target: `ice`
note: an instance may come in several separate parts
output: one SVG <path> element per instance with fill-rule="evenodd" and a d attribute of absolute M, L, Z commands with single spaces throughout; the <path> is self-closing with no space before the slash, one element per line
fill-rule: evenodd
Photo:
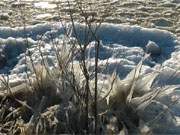
<path fill-rule="evenodd" d="M 44 19 L 52 16 L 52 15 L 47 13 L 45 14 L 40 14 L 36 16 L 36 19 Z"/>
<path fill-rule="evenodd" d="M 36 2 L 38 3 L 34 3 L 34 6 L 38 8 L 47 9 L 56 8 L 56 5 L 55 4 L 51 4 L 48 2 Z"/>

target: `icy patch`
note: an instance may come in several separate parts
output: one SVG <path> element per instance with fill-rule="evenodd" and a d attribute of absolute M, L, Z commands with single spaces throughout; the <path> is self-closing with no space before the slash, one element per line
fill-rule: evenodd
<path fill-rule="evenodd" d="M 172 3 L 176 3 L 179 4 L 180 2 L 180 0 L 172 0 Z"/>
<path fill-rule="evenodd" d="M 58 7 L 54 4 L 50 4 L 49 2 L 36 2 L 38 3 L 34 3 L 34 6 L 37 8 L 48 9 L 52 9 Z"/>
<path fill-rule="evenodd" d="M 51 14 L 47 13 L 45 14 L 40 14 L 36 16 L 36 19 L 45 19 L 52 16 Z"/>
<path fill-rule="evenodd" d="M 159 18 L 161 19 L 156 20 L 158 19 L 154 20 L 153 21 L 153 22 L 156 26 L 169 27 L 173 25 L 174 24 L 170 21 L 164 18 Z"/>

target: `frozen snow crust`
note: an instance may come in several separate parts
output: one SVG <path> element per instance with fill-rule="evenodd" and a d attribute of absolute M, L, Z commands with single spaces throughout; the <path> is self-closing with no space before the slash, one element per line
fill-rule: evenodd
<path fill-rule="evenodd" d="M 99 61 L 99 67 L 103 69 L 106 66 L 107 58 L 109 63 L 106 69 L 102 71 L 102 74 L 108 74 L 116 71 L 120 77 L 124 78 L 140 60 L 143 57 L 146 50 L 146 45 L 151 41 L 155 43 L 159 46 L 161 50 L 161 54 L 158 56 L 149 58 L 145 61 L 145 65 L 143 67 L 143 72 L 150 72 L 153 70 L 158 68 L 161 63 L 162 65 L 162 70 L 166 71 L 161 73 L 163 76 L 167 76 L 179 69 L 180 65 L 180 45 L 178 40 L 174 34 L 164 30 L 143 28 L 139 26 L 133 26 L 117 24 L 106 23 L 102 23 L 100 27 L 98 27 L 96 35 L 101 41 Z M 27 66 L 25 61 L 25 53 L 28 47 L 32 55 L 35 64 L 41 63 L 40 53 L 37 48 L 38 43 L 44 44 L 41 49 L 44 55 L 49 66 L 52 67 L 56 64 L 55 52 L 51 41 L 59 42 L 58 43 L 60 47 L 63 43 L 65 30 L 64 26 L 70 29 L 72 25 L 68 23 L 46 23 L 28 26 L 24 29 L 23 27 L 12 28 L 8 27 L 0 27 L 0 45 L 1 55 L 5 56 L 6 60 L 5 64 L 1 67 L 0 72 L 2 74 L 9 74 L 12 79 L 17 76 L 23 79 L 26 78 L 25 71 L 26 70 L 30 71 Z M 83 44 L 85 37 L 84 31 L 86 29 L 84 24 L 75 23 L 75 31 L 70 31 L 72 38 L 66 40 L 67 45 L 70 45 L 71 40 L 75 37 Z M 95 55 L 94 54 L 94 40 L 92 37 L 92 41 L 89 46 L 87 52 L 87 59 L 92 62 Z M 161 79 L 161 83 L 171 83 L 175 84 L 180 83 L 180 76 L 176 76 L 173 82 L 171 78 L 171 80 Z M 92 30 L 96 30 L 95 29 L 97 25 L 92 25 Z M 74 60 L 78 60 L 78 57 Z"/>

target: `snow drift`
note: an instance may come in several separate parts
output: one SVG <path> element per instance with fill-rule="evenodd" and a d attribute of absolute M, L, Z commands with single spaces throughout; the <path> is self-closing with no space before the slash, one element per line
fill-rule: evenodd
<path fill-rule="evenodd" d="M 178 70 L 180 61 L 180 45 L 177 37 L 173 34 L 167 31 L 157 29 L 153 29 L 143 28 L 139 26 L 132 26 L 117 24 L 102 23 L 99 27 L 97 24 L 92 25 L 91 29 L 95 34 L 96 37 L 101 40 L 100 57 L 99 55 L 100 63 L 100 67 L 104 68 L 103 67 L 106 60 L 109 59 L 109 63 L 104 74 L 111 73 L 115 70 L 118 72 L 119 76 L 124 78 L 127 74 L 140 60 L 143 56 L 146 50 L 146 46 L 150 41 L 155 43 L 161 50 L 160 56 L 155 57 L 150 57 L 145 63 L 144 72 L 149 72 L 157 68 L 160 63 L 164 69 L 170 68 L 171 72 L 175 72 Z M 85 30 L 88 30 L 84 24 L 75 23 L 75 29 L 72 29 L 72 24 L 52 23 L 46 23 L 44 24 L 39 24 L 31 26 L 27 26 L 26 28 L 20 27 L 13 28 L 7 27 L 0 27 L 0 42 L 2 50 L 6 57 L 7 61 L 3 68 L 0 69 L 1 73 L 19 74 L 23 73 L 22 66 L 25 68 L 25 61 L 24 54 L 27 48 L 30 48 L 35 63 L 41 62 L 40 53 L 36 48 L 40 39 L 43 43 L 42 51 L 47 58 L 50 66 L 56 63 L 55 57 L 55 53 L 51 41 L 54 40 L 58 40 L 59 44 L 62 44 L 62 40 L 66 30 L 68 30 L 72 37 L 76 38 L 83 44 L 85 41 Z M 94 36 L 92 36 L 91 41 L 92 41 L 91 45 L 87 49 L 89 57 L 86 57 L 90 60 L 93 59 L 95 50 L 94 45 Z M 179 82 L 179 76 L 177 76 L 176 83 Z M 71 44 L 67 42 L 67 44 Z"/>

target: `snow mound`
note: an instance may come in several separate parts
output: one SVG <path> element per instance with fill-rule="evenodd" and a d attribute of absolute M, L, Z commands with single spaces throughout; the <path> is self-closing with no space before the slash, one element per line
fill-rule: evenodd
<path fill-rule="evenodd" d="M 107 69 L 102 71 L 103 74 L 108 74 L 114 71 L 118 73 L 120 77 L 125 77 L 137 64 L 144 55 L 146 51 L 146 45 L 150 42 L 152 42 L 158 46 L 161 51 L 161 55 L 154 58 L 151 57 L 146 60 L 144 65 L 142 69 L 145 70 L 142 72 L 149 72 L 153 70 L 160 64 L 162 64 L 163 68 L 168 68 L 171 70 L 176 70 L 180 67 L 179 62 L 180 45 L 176 36 L 170 32 L 164 30 L 143 28 L 139 26 L 133 26 L 117 24 L 106 23 L 102 23 L 99 27 L 98 24 L 92 24 L 91 29 L 94 34 L 95 32 L 95 38 L 94 36 L 89 40 L 93 42 L 91 42 L 87 49 L 87 60 L 92 61 L 91 65 L 93 69 L 93 62 L 95 54 L 94 41 L 96 36 L 101 42 L 99 61 L 99 66 L 103 69 Z M 0 69 L 0 73 L 5 73 L 9 72 L 11 75 L 18 74 L 24 74 L 25 69 L 27 69 L 25 61 L 25 54 L 27 47 L 31 50 L 33 60 L 35 64 L 42 63 L 42 59 L 40 57 L 40 52 L 37 50 L 39 41 L 43 42 L 42 51 L 46 58 L 46 60 L 50 67 L 56 65 L 55 51 L 51 42 L 52 41 L 57 40 L 62 42 L 66 30 L 68 31 L 73 39 L 74 38 L 78 39 L 82 44 L 86 42 L 85 37 L 87 28 L 84 24 L 76 23 L 74 24 L 75 28 L 73 32 L 72 24 L 68 23 L 45 23 L 31 26 L 27 26 L 26 28 L 20 27 L 13 28 L 7 27 L 0 27 L 0 46 L 4 51 L 6 55 L 7 63 L 4 68 Z M 108 59 L 109 65 L 105 64 Z M 79 60 L 78 55 L 75 60 Z M 68 46 L 72 45 L 71 44 L 67 42 Z M 28 41 L 28 47 L 27 45 L 27 39 Z M 60 47 L 62 43 L 59 43 Z"/>

